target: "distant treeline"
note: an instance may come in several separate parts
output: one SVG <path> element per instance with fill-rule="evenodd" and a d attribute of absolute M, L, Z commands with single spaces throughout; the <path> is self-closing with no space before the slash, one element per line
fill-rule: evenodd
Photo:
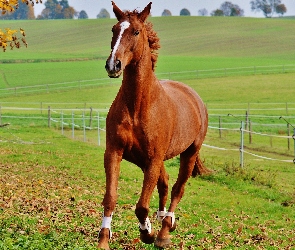
<path fill-rule="evenodd" d="M 42 11 L 41 14 L 36 17 L 34 13 L 34 5 L 34 1 L 31 1 L 32 4 L 26 4 L 21 0 L 17 0 L 19 1 L 18 8 L 11 12 L 5 12 L 0 14 L 0 18 L 3 19 L 17 20 L 22 19 L 72 19 L 76 18 L 83 19 L 87 19 L 88 15 L 85 10 L 77 11 L 73 7 L 69 5 L 68 0 L 48 0 L 44 2 L 45 7 Z M 253 0 L 249 3 L 251 6 L 251 10 L 255 12 L 262 12 L 265 17 L 271 17 L 275 14 L 282 16 L 287 12 L 287 8 L 282 2 L 282 0 Z M 244 10 L 238 5 L 228 1 L 225 1 L 220 7 L 214 10 L 210 14 L 212 16 L 244 16 Z M 110 13 L 103 7 L 97 15 L 97 18 L 110 18 Z M 191 14 L 189 10 L 185 8 L 182 8 L 179 14 L 181 16 L 190 16 Z M 198 10 L 199 16 L 208 16 L 209 13 L 207 9 L 203 8 Z M 163 9 L 162 16 L 172 16 L 171 11 L 167 9 Z M 39 3 L 40 0 L 35 2 Z"/>

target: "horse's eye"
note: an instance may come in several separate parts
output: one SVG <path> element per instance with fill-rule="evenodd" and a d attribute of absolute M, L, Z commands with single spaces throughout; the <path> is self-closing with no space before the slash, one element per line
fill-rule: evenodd
<path fill-rule="evenodd" d="M 135 36 L 139 35 L 139 31 L 137 29 L 134 33 L 134 37 Z"/>

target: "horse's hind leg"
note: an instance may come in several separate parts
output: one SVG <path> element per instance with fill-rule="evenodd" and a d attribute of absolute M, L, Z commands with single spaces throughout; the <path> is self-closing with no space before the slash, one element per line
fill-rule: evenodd
<path fill-rule="evenodd" d="M 171 243 L 169 232 L 173 231 L 176 226 L 175 221 L 174 212 L 184 193 L 185 184 L 192 174 L 195 164 L 198 153 L 196 146 L 193 143 L 189 148 L 180 155 L 180 168 L 177 180 L 172 189 L 171 198 L 171 203 L 168 211 L 166 215 L 162 221 L 162 227 L 157 236 L 155 243 L 157 247 L 163 248 L 167 246 Z"/>

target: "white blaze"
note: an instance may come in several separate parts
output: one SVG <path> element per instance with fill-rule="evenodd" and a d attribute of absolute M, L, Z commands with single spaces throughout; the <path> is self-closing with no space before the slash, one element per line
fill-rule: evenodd
<path fill-rule="evenodd" d="M 115 54 L 117 50 L 121 40 L 122 36 L 124 32 L 130 25 L 131 24 L 127 21 L 125 21 L 120 24 L 121 29 L 115 45 L 113 48 L 112 55 L 109 63 L 110 69 L 114 69 L 114 60 Z"/>

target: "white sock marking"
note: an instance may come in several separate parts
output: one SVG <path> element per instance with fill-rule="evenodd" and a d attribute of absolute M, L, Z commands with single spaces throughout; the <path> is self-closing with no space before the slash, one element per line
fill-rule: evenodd
<path fill-rule="evenodd" d="M 111 224 L 112 218 L 112 214 L 111 217 L 103 217 L 103 219 L 101 229 L 104 228 L 105 228 L 109 229 L 110 237 L 110 238 L 112 237 Z"/>
<path fill-rule="evenodd" d="M 147 217 L 145 221 L 145 224 L 140 224 L 139 222 L 139 226 L 141 230 L 147 230 L 150 235 L 152 231 L 151 221 L 150 223 L 150 221 L 148 217 Z"/>

